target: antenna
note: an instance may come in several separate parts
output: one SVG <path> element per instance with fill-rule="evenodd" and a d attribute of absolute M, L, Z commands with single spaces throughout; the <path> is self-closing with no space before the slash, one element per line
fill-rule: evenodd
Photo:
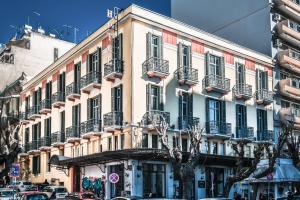
<path fill-rule="evenodd" d="M 78 42 L 77 41 L 77 31 L 80 31 L 79 28 L 70 26 L 71 25 L 66 25 L 66 24 L 62 26 L 67 28 L 67 34 L 69 34 L 69 29 L 74 28 L 74 43 Z"/>

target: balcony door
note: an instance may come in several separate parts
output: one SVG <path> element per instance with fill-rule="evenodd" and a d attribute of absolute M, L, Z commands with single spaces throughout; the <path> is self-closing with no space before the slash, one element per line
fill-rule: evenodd
<path fill-rule="evenodd" d="M 206 101 L 206 120 L 207 122 L 206 131 L 213 134 L 226 133 L 223 131 L 227 129 L 223 126 L 225 126 L 226 118 L 225 106 L 225 102 L 209 98 L 207 98 Z"/>
<path fill-rule="evenodd" d="M 46 83 L 45 98 L 45 99 L 50 100 L 52 95 L 52 81 L 51 81 L 47 83 Z M 49 102 L 49 106 L 51 103 L 52 102 Z"/>
<path fill-rule="evenodd" d="M 188 125 L 194 125 L 188 122 L 192 122 L 193 112 L 193 95 L 186 92 L 183 92 L 182 95 L 179 96 L 179 119 L 181 124 L 181 128 L 189 128 Z"/>
<path fill-rule="evenodd" d="M 259 90 L 268 90 L 268 76 L 267 71 L 263 71 L 258 69 L 256 69 L 256 89 Z"/>
<path fill-rule="evenodd" d="M 209 53 L 207 53 L 206 56 L 206 75 L 213 75 L 218 76 L 225 77 L 225 70 L 224 63 L 224 59 L 223 57 L 219 57 L 214 55 L 212 55 Z"/>
<path fill-rule="evenodd" d="M 257 109 L 257 129 L 258 133 L 262 133 L 264 132 L 268 129 L 267 122 L 267 111 L 259 109 Z"/>
<path fill-rule="evenodd" d="M 120 33 L 117 37 L 113 38 L 112 45 L 112 57 L 113 61 L 114 71 L 122 71 L 121 66 L 121 61 L 123 60 L 122 56 L 123 58 L 122 44 L 123 46 L 123 35 L 121 34 Z"/>
<path fill-rule="evenodd" d="M 111 94 L 112 96 L 112 111 L 118 112 L 122 112 L 122 85 L 119 85 L 119 86 L 112 88 Z"/>
<path fill-rule="evenodd" d="M 75 92 L 79 92 L 80 88 L 81 71 L 81 64 L 80 62 L 76 64 L 74 68 L 75 68 L 74 71 L 74 90 Z"/>
<path fill-rule="evenodd" d="M 79 128 L 81 121 L 81 115 L 80 108 L 81 108 L 80 104 L 73 106 L 72 109 L 72 121 L 73 131 L 74 135 L 78 136 L 79 134 L 79 132 L 80 128 Z"/>
<path fill-rule="evenodd" d="M 238 85 L 247 83 L 246 82 L 245 77 L 246 77 L 245 74 L 245 65 L 244 65 L 240 63 L 236 63 L 236 84 Z"/>
<path fill-rule="evenodd" d="M 243 134 L 244 134 L 247 128 L 247 110 L 246 106 L 242 105 L 238 105 L 237 103 L 236 108 L 236 130 L 237 130 L 236 134 L 238 134 L 235 136 L 239 137 Z"/>
<path fill-rule="evenodd" d="M 162 111 L 164 110 L 163 101 L 163 88 L 160 86 L 154 85 L 152 84 L 148 84 L 146 87 L 146 105 L 147 111 Z"/>

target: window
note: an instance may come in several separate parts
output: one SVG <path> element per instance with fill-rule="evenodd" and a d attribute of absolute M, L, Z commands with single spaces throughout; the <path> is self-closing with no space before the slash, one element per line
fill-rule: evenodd
<path fill-rule="evenodd" d="M 49 138 L 51 135 L 51 117 L 44 120 L 44 136 Z"/>
<path fill-rule="evenodd" d="M 96 51 L 88 55 L 87 66 L 87 73 L 94 72 L 100 72 L 101 70 L 100 62 L 101 56 L 101 50 L 99 47 Z"/>
<path fill-rule="evenodd" d="M 292 0 L 293 2 L 299 5 L 300 5 L 300 0 Z"/>
<path fill-rule="evenodd" d="M 226 153 L 226 148 L 224 143 L 220 143 L 220 155 L 225 155 Z"/>
<path fill-rule="evenodd" d="M 122 112 L 122 85 L 119 85 L 119 86 L 112 88 L 111 95 L 112 93 L 112 111 L 121 112 Z"/>
<path fill-rule="evenodd" d="M 73 132 L 74 136 L 79 136 L 80 131 L 81 115 L 81 106 L 79 103 L 78 105 L 72 106 L 72 120 Z"/>
<path fill-rule="evenodd" d="M 191 128 L 188 126 L 192 126 L 194 124 L 191 124 L 193 116 L 193 94 L 190 94 L 186 92 L 182 92 L 181 96 L 180 94 L 179 97 L 179 127 L 180 129 Z"/>
<path fill-rule="evenodd" d="M 142 147 L 144 148 L 148 148 L 148 134 L 147 133 L 143 133 L 142 143 Z"/>
<path fill-rule="evenodd" d="M 58 61 L 58 48 L 54 48 L 54 63 L 57 59 Z"/>
<path fill-rule="evenodd" d="M 179 143 L 179 138 L 174 136 L 173 137 L 173 148 L 175 148 L 181 145 Z"/>
<path fill-rule="evenodd" d="M 80 91 L 80 87 L 81 71 L 81 64 L 80 62 L 78 63 L 74 66 L 74 92 L 79 93 Z"/>
<path fill-rule="evenodd" d="M 118 36 L 113 39 L 112 44 L 112 54 L 114 70 L 118 72 L 122 72 L 122 59 L 123 55 L 122 48 L 122 34 L 119 34 Z"/>
<path fill-rule="evenodd" d="M 289 21 L 289 26 L 290 28 L 296 30 L 294 31 L 300 32 L 300 25 L 299 25 L 296 23 L 292 21 Z"/>
<path fill-rule="evenodd" d="M 61 111 L 63 112 L 60 112 L 60 129 L 61 133 L 64 133 L 65 131 L 65 111 Z"/>
<path fill-rule="evenodd" d="M 146 38 L 147 36 L 147 40 L 146 42 L 147 46 L 146 53 L 146 58 L 147 60 L 153 57 L 154 58 L 162 58 L 162 53 L 163 49 L 162 42 L 162 38 L 161 36 L 153 35 L 152 33 L 148 32 Z"/>
<path fill-rule="evenodd" d="M 217 142 L 213 142 L 212 145 L 212 153 L 214 154 L 218 154 L 218 143 Z"/>
<path fill-rule="evenodd" d="M 257 109 L 257 129 L 258 133 L 262 133 L 266 131 L 268 126 L 267 125 L 267 111 L 265 110 Z"/>
<path fill-rule="evenodd" d="M 300 83 L 298 79 L 294 78 L 292 80 L 291 78 L 291 83 L 292 87 L 299 89 L 300 87 Z"/>
<path fill-rule="evenodd" d="M 251 157 L 251 146 L 246 146 L 245 156 L 247 157 Z"/>
<path fill-rule="evenodd" d="M 187 152 L 188 150 L 188 140 L 186 138 L 182 138 L 182 150 L 183 152 Z"/>
<path fill-rule="evenodd" d="M 247 128 L 247 110 L 246 106 L 237 104 L 236 107 L 236 127 L 237 133 L 236 133 L 238 138 L 244 137 L 247 135 L 245 135 Z"/>
<path fill-rule="evenodd" d="M 47 82 L 46 85 L 45 95 L 45 99 L 50 100 L 49 103 L 49 107 L 51 104 L 52 90 L 52 82 L 50 81 L 51 82 Z"/>
<path fill-rule="evenodd" d="M 236 63 L 236 84 L 245 84 L 245 65 L 244 65 L 240 63 Z"/>
<path fill-rule="evenodd" d="M 118 150 L 119 146 L 118 148 L 118 136 L 115 136 L 114 139 L 115 144 L 114 147 L 115 145 L 115 150 Z"/>
<path fill-rule="evenodd" d="M 87 101 L 87 120 L 93 120 L 91 119 L 95 120 L 95 123 L 98 124 L 100 119 L 101 119 L 101 94 L 96 97 L 91 99 L 89 99 Z"/>
<path fill-rule="evenodd" d="M 151 194 L 151 198 L 163 198 L 165 197 L 166 189 L 166 178 L 165 165 L 161 164 L 148 164 L 144 163 L 142 166 L 143 172 L 143 193 L 145 197 L 149 197 L 150 193 Z"/>
<path fill-rule="evenodd" d="M 209 98 L 207 98 L 206 101 L 206 131 L 208 131 L 210 133 L 218 134 L 218 133 L 222 134 L 226 133 L 225 122 L 226 124 L 226 119 L 225 102 Z"/>
<path fill-rule="evenodd" d="M 192 55 L 191 46 L 188 46 L 181 43 L 178 43 L 178 68 L 183 67 L 184 71 L 184 73 L 188 73 L 189 72 L 188 68 L 192 66 Z"/>
<path fill-rule="evenodd" d="M 224 59 L 223 57 L 219 57 L 214 55 L 212 55 L 208 53 L 206 56 L 207 56 L 206 73 L 206 75 L 215 75 L 224 77 L 225 75 L 224 71 L 225 69 L 224 63 Z"/>
<path fill-rule="evenodd" d="M 158 36 L 152 35 L 152 44 L 153 50 L 152 48 L 153 52 L 152 53 L 154 58 L 159 58 L 159 40 Z"/>
<path fill-rule="evenodd" d="M 36 175 L 40 173 L 40 156 L 33 156 L 32 159 L 32 172 L 35 176 Z"/>
<path fill-rule="evenodd" d="M 152 134 L 152 148 L 158 148 L 158 135 L 156 135 Z"/>
<path fill-rule="evenodd" d="M 259 90 L 268 90 L 268 76 L 267 71 L 258 70 L 257 68 L 256 73 L 256 89 Z"/>
<path fill-rule="evenodd" d="M 124 149 L 125 141 L 125 135 L 123 134 L 121 134 L 121 149 Z"/>
<path fill-rule="evenodd" d="M 293 50 L 290 50 L 289 53 L 289 57 L 291 57 L 295 59 L 300 60 L 300 53 Z"/>
<path fill-rule="evenodd" d="M 187 67 L 190 66 L 189 63 L 189 50 L 188 46 L 183 45 L 182 48 L 182 58 L 183 66 Z"/>
<path fill-rule="evenodd" d="M 51 171 L 51 167 L 49 162 L 51 157 L 51 153 L 47 153 L 47 155 L 46 153 L 47 159 L 46 164 L 47 162 L 46 167 L 46 172 L 50 172 Z"/>
<path fill-rule="evenodd" d="M 108 139 L 108 150 L 111 151 L 112 149 L 112 138 L 110 136 Z"/>
<path fill-rule="evenodd" d="M 98 55 L 98 51 L 97 51 L 92 54 L 91 55 L 91 71 L 98 71 L 98 60 L 99 62 Z"/>
<path fill-rule="evenodd" d="M 290 107 L 290 103 L 286 101 L 282 100 L 281 101 L 281 107 L 284 108 L 289 108 Z"/>
<path fill-rule="evenodd" d="M 154 111 L 159 110 L 163 111 L 163 89 L 162 87 L 150 84 L 148 84 L 146 88 L 146 92 L 147 98 L 146 96 L 147 102 L 146 101 L 147 110 L 150 111 Z"/>

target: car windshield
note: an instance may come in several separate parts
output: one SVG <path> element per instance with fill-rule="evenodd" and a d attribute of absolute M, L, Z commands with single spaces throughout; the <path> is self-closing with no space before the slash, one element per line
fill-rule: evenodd
<path fill-rule="evenodd" d="M 63 193 L 67 192 L 66 188 L 55 188 L 55 192 L 58 193 Z"/>
<path fill-rule="evenodd" d="M 31 194 L 33 195 L 28 195 L 27 198 L 27 200 L 48 200 L 48 196 L 45 194 Z"/>
<path fill-rule="evenodd" d="M 23 182 L 23 185 L 31 185 L 31 182 Z"/>
<path fill-rule="evenodd" d="M 0 193 L 0 197 L 8 197 L 13 196 L 13 191 L 1 191 Z"/>
<path fill-rule="evenodd" d="M 88 193 L 83 193 L 82 196 L 82 198 L 95 199 L 95 198 L 94 194 Z"/>

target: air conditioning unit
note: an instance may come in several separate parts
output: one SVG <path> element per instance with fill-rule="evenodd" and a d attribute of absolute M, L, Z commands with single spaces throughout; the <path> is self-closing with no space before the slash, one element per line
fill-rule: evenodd
<path fill-rule="evenodd" d="M 277 22 L 281 20 L 281 16 L 277 13 L 276 12 L 273 16 L 273 20 Z"/>
<path fill-rule="evenodd" d="M 273 46 L 276 47 L 282 47 L 282 41 L 281 43 L 280 39 L 275 39 L 273 43 Z"/>

